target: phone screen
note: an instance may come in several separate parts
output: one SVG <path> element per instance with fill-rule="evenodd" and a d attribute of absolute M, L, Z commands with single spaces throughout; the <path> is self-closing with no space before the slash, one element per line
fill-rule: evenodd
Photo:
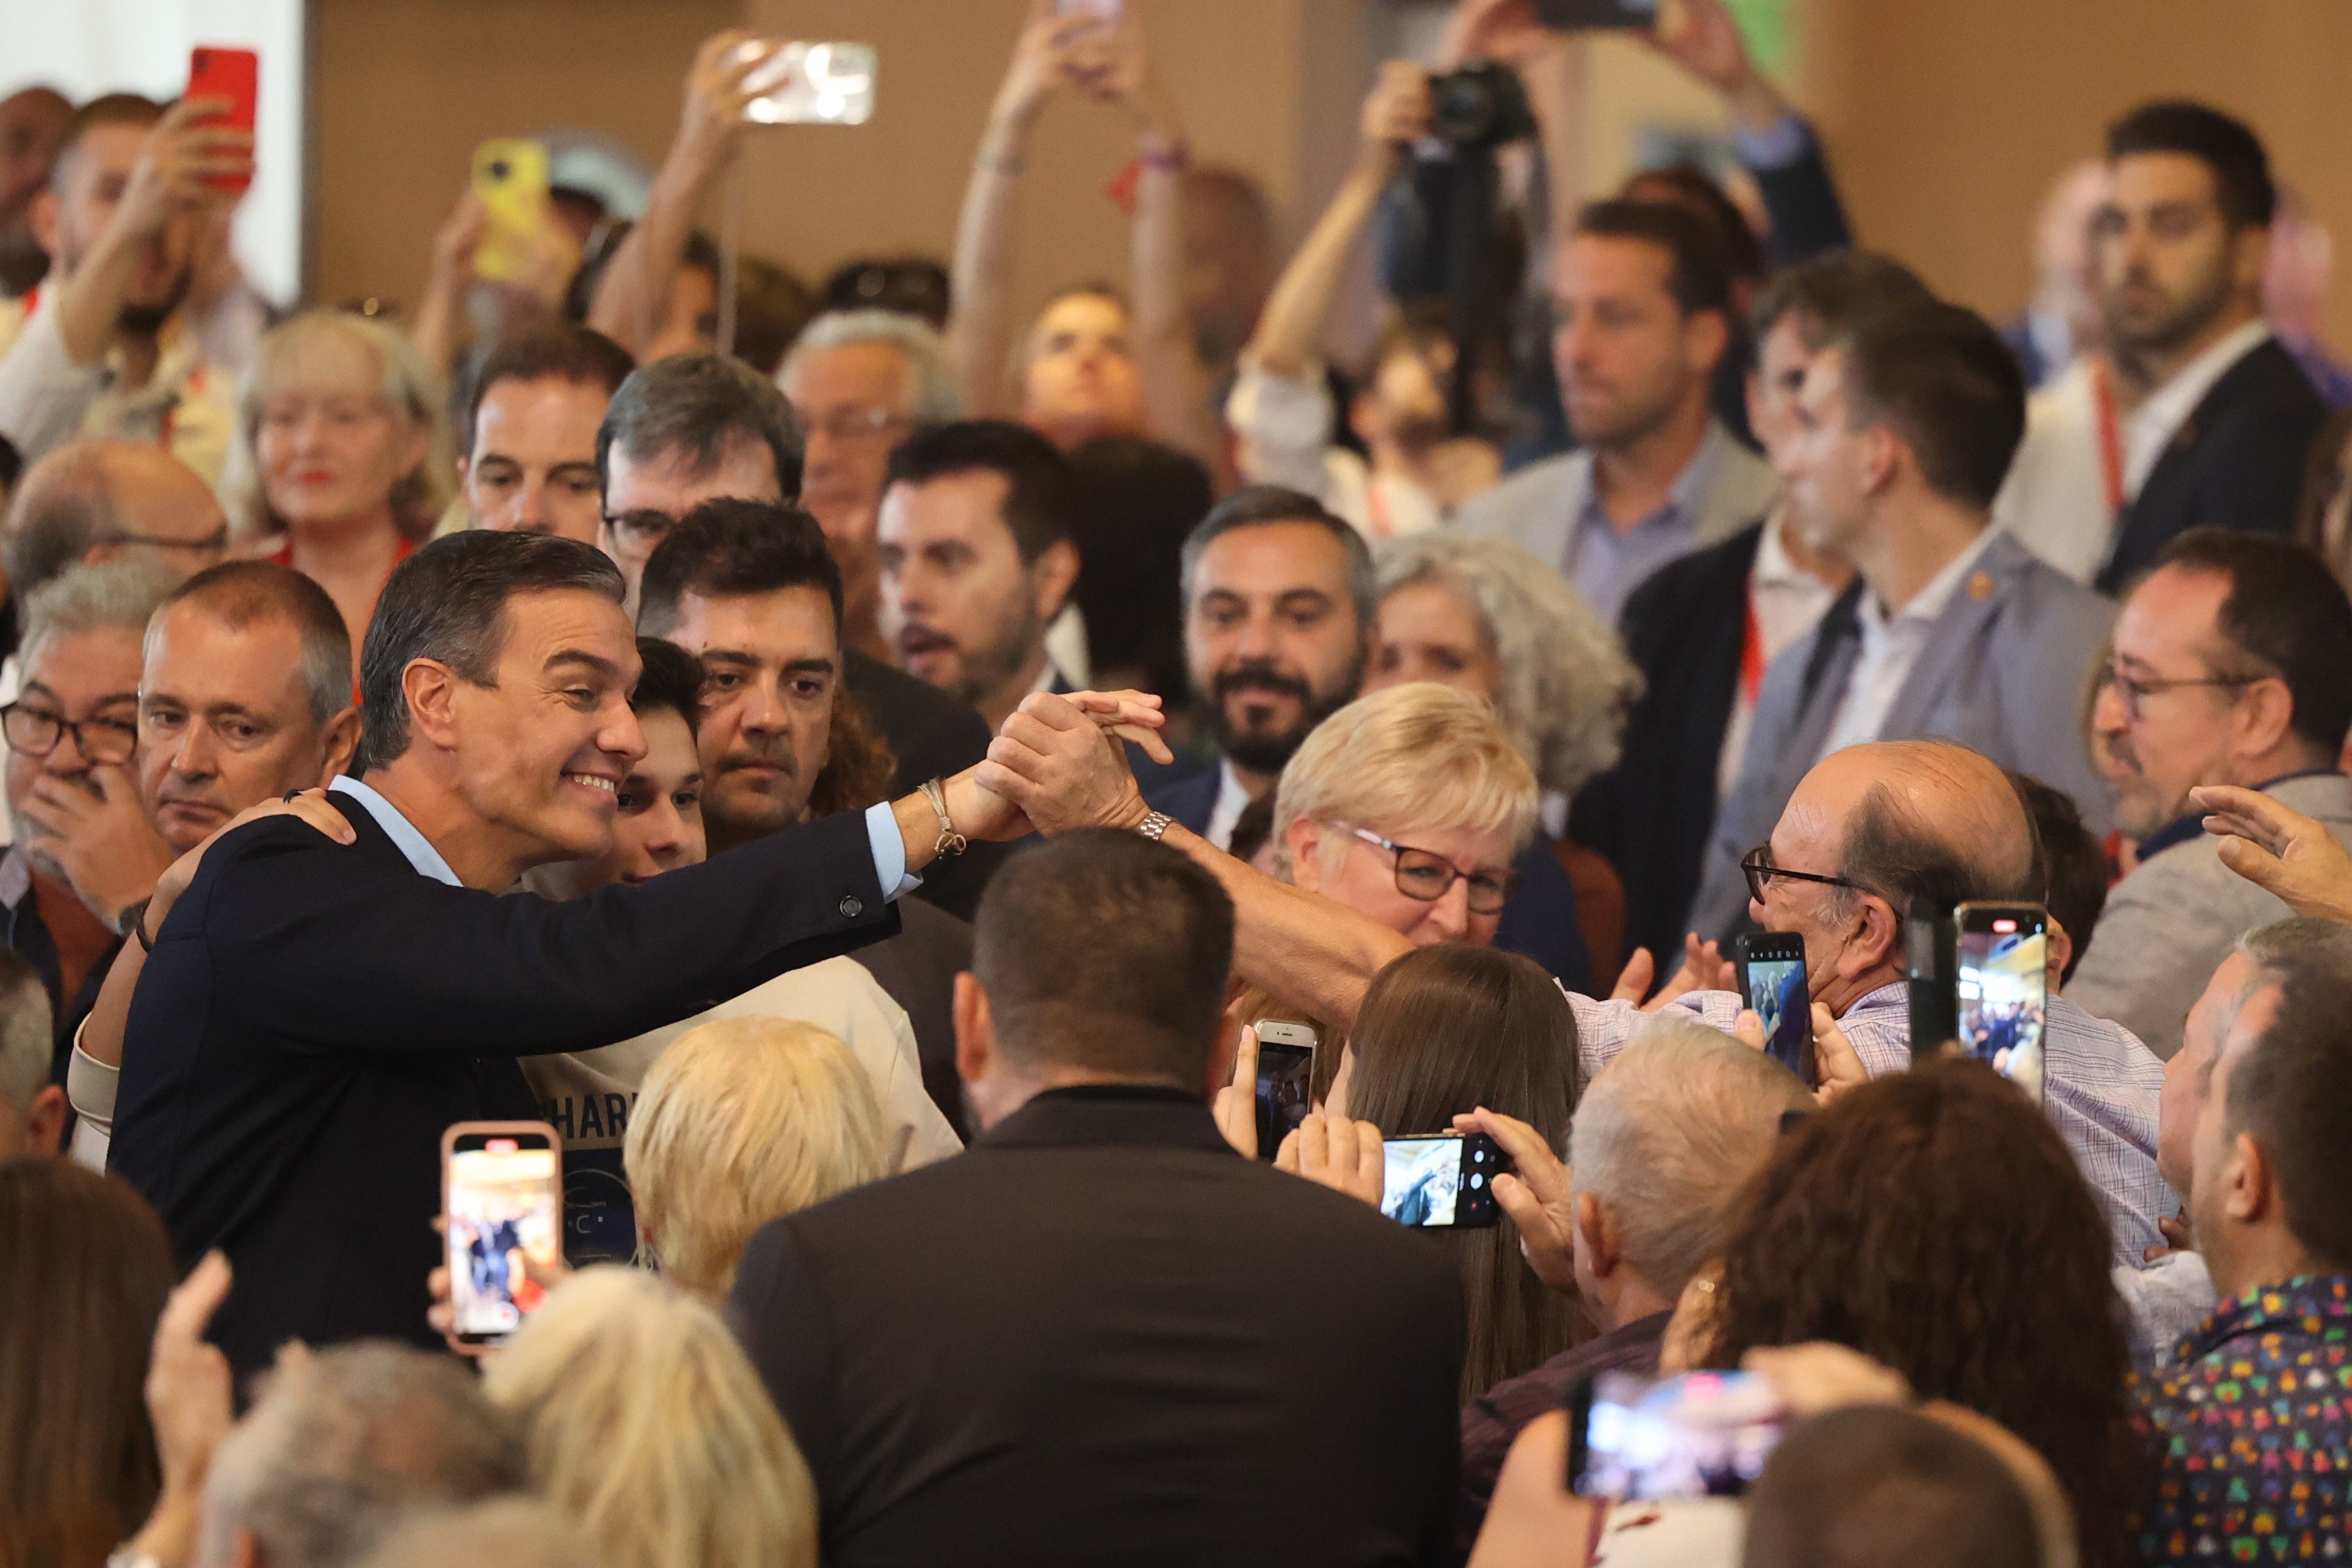
<path fill-rule="evenodd" d="M 551 1269 L 560 1259 L 562 1194 L 559 1154 L 552 1131 L 466 1130 L 461 1124 L 449 1140 L 446 1181 L 448 1262 L 457 1338 L 467 1343 L 492 1343 L 510 1333 L 545 1293 L 528 1274 L 527 1261 Z"/>
<path fill-rule="evenodd" d="M 1581 1457 L 1571 1482 L 1580 1495 L 1645 1500 L 1737 1495 L 1756 1479 L 1783 1431 L 1786 1411 L 1779 1394 L 1759 1374 L 1737 1372 L 1698 1372 L 1657 1381 L 1629 1373 L 1601 1373 L 1577 1402 L 1585 1405 L 1581 1442 L 1571 1447 Z"/>
<path fill-rule="evenodd" d="M 1491 1178 L 1509 1168 L 1497 1145 L 1485 1133 L 1453 1133 L 1385 1140 L 1382 1212 L 1401 1223 L 1418 1227 L 1486 1227 L 1495 1225 L 1500 1211 L 1491 1191 Z"/>
<path fill-rule="evenodd" d="M 1956 915 L 1956 963 L 1957 1037 L 1966 1049 L 2026 1090 L 2038 1102 L 2042 1097 L 2047 961 L 2046 916 L 2035 906 L 1961 905 Z"/>
<path fill-rule="evenodd" d="M 751 39 L 737 47 L 729 58 L 740 63 L 765 54 L 767 62 L 751 72 L 745 85 L 757 94 L 743 110 L 743 120 L 751 123 L 861 125 L 869 121 L 874 110 L 877 57 L 870 45 L 842 42 L 777 42 L 772 39 Z"/>
<path fill-rule="evenodd" d="M 1313 1047 L 1260 1040 L 1255 1087 L 1259 1156 L 1265 1160 L 1275 1159 L 1284 1137 L 1299 1126 L 1311 1104 L 1314 1051 Z"/>
<path fill-rule="evenodd" d="M 1809 988 L 1801 937 L 1742 938 L 1739 963 L 1745 1005 L 1757 1014 L 1764 1029 L 1767 1052 L 1792 1070 L 1810 1089 L 1816 1081 Z"/>

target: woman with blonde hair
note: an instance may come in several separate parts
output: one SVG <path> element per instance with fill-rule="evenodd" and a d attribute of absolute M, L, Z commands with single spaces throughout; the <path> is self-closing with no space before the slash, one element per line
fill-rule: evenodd
<path fill-rule="evenodd" d="M 379 321 L 345 311 L 319 310 L 298 315 L 265 335 L 238 394 L 236 442 L 222 485 L 236 530 L 248 541 L 274 542 L 273 558 L 305 573 L 327 590 L 343 616 L 356 653 L 390 571 L 430 533 L 452 491 L 450 442 L 442 389 L 409 338 Z"/>
<path fill-rule="evenodd" d="M 584 1269 L 554 1290 L 484 1370 L 485 1391 L 523 1426 L 532 1487 L 597 1542 L 610 1568 L 812 1568 L 816 1562 L 817 1503 L 809 1469 L 748 1358 L 713 1309 L 647 1273 L 615 1264 Z"/>
<path fill-rule="evenodd" d="M 646 1076 L 624 1143 L 624 1166 L 635 1200 L 641 1250 L 671 1283 L 714 1306 L 726 1300 L 746 1242 L 761 1226 L 888 1173 L 881 1112 L 868 1077 L 846 1044 L 813 1025 L 774 1016 L 717 1020 L 692 1029 L 668 1047 Z"/>

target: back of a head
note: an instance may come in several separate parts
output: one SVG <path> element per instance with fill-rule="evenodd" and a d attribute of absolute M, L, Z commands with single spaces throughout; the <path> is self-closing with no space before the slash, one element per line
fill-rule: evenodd
<path fill-rule="evenodd" d="M 715 1310 L 645 1271 L 608 1264 L 583 1270 L 552 1292 L 484 1372 L 488 1396 L 520 1421 L 528 1448 L 531 1484 L 600 1542 L 611 1568 L 814 1568 L 817 1502 L 807 1467 L 744 1352 Z"/>
<path fill-rule="evenodd" d="M 2315 768 L 2333 770 L 2352 726 L 2352 599 L 2322 560 L 2307 547 L 2285 538 L 2206 527 L 2185 531 L 2168 543 L 2158 558 L 2157 569 L 2220 575 L 2229 580 L 2230 590 L 2216 616 L 2216 629 L 2254 668 L 2229 668 L 2223 673 L 2276 673 L 2286 684 L 2293 705 L 2292 730 Z"/>
<path fill-rule="evenodd" d="M 476 424 L 484 397 L 499 384 L 554 380 L 595 388 L 610 398 L 635 369 L 635 361 L 625 348 L 605 335 L 578 323 L 556 321 L 502 339 L 483 360 L 473 378 L 466 410 L 464 447 L 471 451 Z"/>
<path fill-rule="evenodd" d="M 2027 391 L 2017 360 L 1990 325 L 1966 307 L 1927 300 L 1858 315 L 1844 332 L 1822 344 L 1843 349 L 1848 416 L 1853 426 L 1881 423 L 1892 429 L 1912 451 L 1924 482 L 1937 497 L 1971 511 L 1989 511 L 2024 435 Z"/>
<path fill-rule="evenodd" d="M 68 1160 L 38 1158 L 0 1163 L 0 1560 L 21 1563 L 98 1562 L 138 1528 L 155 1500 L 161 1479 L 152 1426 L 142 1393 L 153 1331 L 176 1275 L 162 1221 L 125 1181 L 92 1173 Z"/>
<path fill-rule="evenodd" d="M 475 685 L 491 686 L 508 627 L 507 604 L 518 595 L 537 592 L 585 592 L 623 604 L 623 578 L 608 556 L 592 547 L 559 536 L 468 529 L 431 542 L 395 566 L 380 595 L 363 640 L 361 658 L 362 732 L 350 771 L 356 777 L 404 753 L 411 737 L 402 672 L 419 658 L 442 661 Z"/>
<path fill-rule="evenodd" d="M 2049 1119 L 2017 1089 L 1976 1060 L 1936 1058 L 1853 1089 L 1783 1137 L 1734 1205 L 1718 1289 L 1709 1364 L 1736 1367 L 1748 1349 L 1830 1340 L 1863 1352 L 1900 1371 L 1923 1397 L 1948 1399 L 2006 1426 L 2050 1459 L 2075 1508 L 2084 1542 L 2105 1542 L 2129 1504 L 2137 1474 L 2124 1393 L 2129 1361 L 2109 1273 L 2111 1240 L 2099 1205 Z"/>
<path fill-rule="evenodd" d="M 24 599 L 20 650 L 26 653 L 47 638 L 108 630 L 142 637 L 154 612 L 183 582 L 181 571 L 164 561 L 128 557 L 70 567 Z"/>
<path fill-rule="evenodd" d="M 322 726 L 351 705 L 352 658 L 348 630 L 332 598 L 310 576 L 278 562 L 261 560 L 224 561 L 187 579 L 163 603 L 162 608 L 186 605 L 238 629 L 274 618 L 291 626 L 299 635 L 301 649 L 299 672 L 314 722 Z"/>
<path fill-rule="evenodd" d="M 1574 237 L 1638 241 L 1662 250 L 1670 261 L 1665 289 L 1684 315 L 1708 310 L 1723 313 L 1728 321 L 1732 305 L 1730 272 L 1723 253 L 1723 240 L 1714 223 L 1680 203 L 1618 199 L 1590 204 L 1577 215 Z"/>
<path fill-rule="evenodd" d="M 2141 105 L 2108 129 L 2106 154 L 2112 162 L 2135 154 L 2172 153 L 2197 158 L 2212 171 L 2221 216 L 2232 230 L 2268 226 L 2277 212 L 2277 193 L 2262 141 L 2245 123 L 2210 106 L 2188 100 L 2160 100 Z"/>
<path fill-rule="evenodd" d="M 1762 280 L 1768 268 L 1763 247 L 1747 216 L 1717 181 L 1695 164 L 1684 163 L 1643 171 L 1628 178 L 1620 193 L 1620 199 L 1677 206 L 1703 219 L 1708 226 L 1730 278 L 1737 282 L 1752 283 Z"/>
<path fill-rule="evenodd" d="M 937 330 L 925 320 L 895 308 L 869 307 L 831 310 L 813 320 L 793 343 L 778 374 L 779 384 L 793 381 L 796 368 L 815 354 L 840 348 L 866 344 L 886 345 L 897 353 L 907 375 L 904 390 L 907 416 L 920 425 L 943 424 L 964 417 L 964 399 L 945 342 Z"/>
<path fill-rule="evenodd" d="M 2268 1028 L 2228 1073 L 2223 1124 L 2233 1133 L 2245 1133 L 2262 1147 L 2276 1170 L 2285 1226 L 2328 1273 L 2352 1270 L 2352 1181 L 2347 1178 L 2342 1150 L 2344 1129 L 2352 1123 L 2352 1044 L 2346 1039 L 2345 1020 L 2352 1016 L 2352 926 L 2301 917 L 2273 923 L 2250 934 L 2242 946 L 2255 961 L 2260 978 L 2279 986 L 2279 1003 Z"/>
<path fill-rule="evenodd" d="M 395 1530 L 359 1562 L 358 1568 L 441 1568 L 496 1564 L 499 1568 L 615 1568 L 573 1521 L 548 1504 L 517 1497 L 422 1514 Z"/>
<path fill-rule="evenodd" d="M 1564 1141 L 1576 1100 L 1578 1059 L 1575 1018 L 1555 980 L 1526 957 L 1486 947 L 1445 943 L 1416 950 L 1386 964 L 1368 988 L 1349 1039 L 1356 1057 L 1349 1095 L 1349 1113 L 1394 1136 L 1447 1131 L 1454 1116 L 1484 1106 L 1527 1121 L 1556 1147 Z"/>
<path fill-rule="evenodd" d="M 1194 1089 L 1204 1088 L 1233 955 L 1234 920 L 1233 902 L 1212 875 L 1172 848 L 1114 829 L 1085 829 L 1055 838 L 1011 860 L 992 879 L 975 915 L 972 973 L 987 996 L 1000 1047 L 1014 1068 L 1029 1070 L 1065 1067 Z"/>
<path fill-rule="evenodd" d="M 206 1568 L 230 1563 L 236 1532 L 248 1532 L 271 1568 L 346 1568 L 410 1511 L 520 1490 L 526 1480 L 521 1445 L 512 1421 L 486 1399 L 470 1370 L 447 1356 L 387 1342 L 365 1341 L 331 1346 L 300 1359 L 281 1360 L 249 1414 L 220 1445 L 205 1484 L 204 1536 L 195 1559 Z"/>
<path fill-rule="evenodd" d="M 1749 1492 L 1741 1568 L 2040 1568 L 2042 1552 L 2032 1511 L 2024 1492 L 1999 1458 L 1979 1444 L 1918 1412 L 1880 1405 L 1833 1410 L 1798 1425 L 1776 1448 Z"/>
<path fill-rule="evenodd" d="M 635 368 L 615 391 L 598 433 L 596 459 L 600 479 L 610 487 L 610 454 L 616 446 L 636 463 L 666 458 L 680 461 L 690 470 L 708 471 L 721 463 L 730 447 L 740 442 L 763 445 L 773 460 L 781 497 L 788 500 L 799 494 L 804 438 L 790 405 L 773 383 L 738 359 L 712 354 L 679 353 Z"/>
<path fill-rule="evenodd" d="M 2074 952 L 2065 973 L 2070 977 L 2088 946 L 2107 899 L 2111 872 L 2104 845 L 2084 823 L 2078 804 L 2068 794 L 2032 776 L 2011 771 L 2009 777 L 2029 810 L 2047 871 L 2046 894 L 2040 900 L 2074 941 Z"/>
<path fill-rule="evenodd" d="M 1135 436 L 1097 436 L 1081 443 L 1069 453 L 1073 521 L 1084 568 L 1076 589 L 1094 667 L 1104 671 L 1139 671 L 1150 689 L 1175 698 L 1184 690 L 1181 558 L 1185 540 L 1213 503 L 1213 486 L 1206 467 L 1188 453 Z"/>
<path fill-rule="evenodd" d="M 54 449 L 31 465 L 15 489 L 0 535 L 0 564 L 5 564 L 11 592 L 20 598 L 56 578 L 96 547 L 132 533 L 154 533 L 140 518 L 125 515 L 121 482 L 135 474 L 149 486 L 176 486 L 193 507 L 211 505 L 203 479 L 160 448 L 109 440 L 75 442 Z"/>
<path fill-rule="evenodd" d="M 646 1076 L 625 1131 L 625 1165 L 640 1224 L 650 1238 L 665 1277 L 710 1300 L 725 1297 L 751 1234 L 768 1222 L 888 1173 L 879 1104 L 867 1076 L 845 1043 L 811 1024 L 767 1016 L 706 1022 L 672 1043 Z"/>
<path fill-rule="evenodd" d="M 1304 492 L 1276 484 L 1244 485 L 1215 503 L 1184 541 L 1181 554 L 1181 584 L 1187 602 L 1191 599 L 1201 557 L 1220 536 L 1241 528 L 1280 523 L 1299 523 L 1323 529 L 1346 555 L 1349 584 L 1361 626 L 1370 627 L 1376 603 L 1376 572 L 1370 551 L 1360 531 L 1328 510 L 1318 500 Z"/>
<path fill-rule="evenodd" d="M 2033 817 L 2016 781 L 1986 757 L 1955 742 L 1935 741 L 1869 742 L 1867 752 L 1853 747 L 1853 760 L 1869 764 L 1880 775 L 1849 818 L 1840 874 L 1888 900 L 1900 916 L 1919 900 L 1946 910 L 1966 901 L 2042 901 L 2050 880 Z"/>
<path fill-rule="evenodd" d="M 947 268 L 929 256 L 913 255 L 889 258 L 860 258 L 845 263 L 827 278 L 820 291 L 826 310 L 844 313 L 870 310 L 908 316 L 938 330 L 945 326 L 949 314 L 950 280 Z"/>
<path fill-rule="evenodd" d="M 821 589 L 830 601 L 836 632 L 844 611 L 843 578 L 814 516 L 795 506 L 722 497 L 698 504 L 666 534 L 645 564 L 640 591 L 639 627 L 651 636 L 673 636 L 683 620 L 685 598 L 763 595 L 794 588 Z"/>
<path fill-rule="evenodd" d="M 1909 267 L 1891 257 L 1871 251 L 1843 250 L 1805 259 L 1775 274 L 1765 286 L 1751 310 L 1748 324 L 1759 342 L 1782 318 L 1793 316 L 1809 347 L 1844 335 L 1863 315 L 1933 301 L 1933 292 Z"/>
<path fill-rule="evenodd" d="M 1591 1194 L 1614 1212 L 1625 1262 L 1633 1274 L 1667 1300 L 1675 1300 L 1690 1279 L 1720 1256 L 1737 1195 L 1772 1152 L 1784 1112 L 1811 1109 L 1811 1098 L 1793 1075 L 1769 1058 L 1703 1025 L 1664 1014 L 1645 1020 L 1630 1045 L 1596 1075 L 1581 1097 L 1565 1150 L 1578 1194 Z"/>
<path fill-rule="evenodd" d="M 1067 459 L 1050 441 L 1029 426 L 1006 420 L 977 419 L 959 421 L 918 431 L 891 455 L 886 483 L 919 485 L 969 472 L 992 472 L 1003 479 L 1007 488 L 1001 512 L 1024 562 L 1033 562 L 1054 543 L 1070 542 L 1075 536 Z"/>
<path fill-rule="evenodd" d="M 127 126 L 143 130 L 152 127 L 163 116 L 165 106 L 152 99 L 131 92 L 106 92 L 92 98 L 75 109 L 67 123 L 52 169 L 51 181 L 53 187 L 62 192 L 71 162 L 84 138 L 92 131 L 108 126 Z"/>

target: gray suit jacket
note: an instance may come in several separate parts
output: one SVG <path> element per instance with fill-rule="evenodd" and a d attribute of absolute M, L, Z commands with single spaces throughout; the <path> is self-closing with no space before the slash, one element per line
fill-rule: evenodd
<path fill-rule="evenodd" d="M 2169 1059 L 2182 1046 L 2186 1015 L 2237 940 L 2260 926 L 2292 913 L 2281 900 L 2231 871 L 2220 861 L 2218 838 L 2202 836 L 2167 848 L 2139 865 L 2112 889 L 2090 945 L 2063 994 L 2085 1010 L 2127 1027 L 2161 1058 Z M 2352 779 L 2332 773 L 2285 778 L 2264 792 L 2293 809 L 2321 821 L 2340 842 L 2352 846 Z"/>
<path fill-rule="evenodd" d="M 1946 606 L 1886 715 L 1877 739 L 1941 738 L 1964 743 L 2002 766 L 2032 774 L 2074 795 L 2094 833 L 2105 833 L 2112 810 L 2109 790 L 2090 767 L 2082 736 L 2084 685 L 2115 615 L 2115 604 L 2048 566 L 2005 532 L 1990 540 L 1969 580 Z M 1796 785 L 1820 758 L 1858 658 L 1861 631 L 1853 610 L 1864 587 L 1858 581 L 1813 632 L 1779 655 L 1766 672 L 1738 784 L 1719 815 L 1690 925 L 1705 937 L 1727 937 L 1742 927 L 1748 895 L 1738 860 L 1769 837 Z"/>
<path fill-rule="evenodd" d="M 1528 466 L 1462 506 L 1458 524 L 1468 532 L 1506 536 L 1547 563 L 1566 571 L 1575 525 L 1591 498 L 1593 458 L 1590 450 L 1580 449 Z M 1719 453 L 1716 474 L 1699 510 L 1697 547 L 1712 544 L 1730 536 L 1768 511 L 1778 491 L 1778 477 L 1771 466 L 1716 423 L 1708 432 Z"/>

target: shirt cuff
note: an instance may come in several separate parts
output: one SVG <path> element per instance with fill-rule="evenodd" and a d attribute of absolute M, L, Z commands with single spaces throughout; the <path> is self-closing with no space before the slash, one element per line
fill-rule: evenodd
<path fill-rule="evenodd" d="M 896 900 L 921 886 L 921 879 L 908 872 L 904 839 L 890 802 L 886 800 L 869 807 L 865 816 L 879 886 L 884 889 L 886 899 Z"/>
<path fill-rule="evenodd" d="M 1775 171 L 1795 163 L 1807 151 L 1811 142 L 1811 131 L 1801 117 L 1793 113 L 1784 115 L 1769 128 L 1760 132 L 1735 125 L 1730 135 L 1734 151 L 1740 163 L 1751 170 Z"/>

